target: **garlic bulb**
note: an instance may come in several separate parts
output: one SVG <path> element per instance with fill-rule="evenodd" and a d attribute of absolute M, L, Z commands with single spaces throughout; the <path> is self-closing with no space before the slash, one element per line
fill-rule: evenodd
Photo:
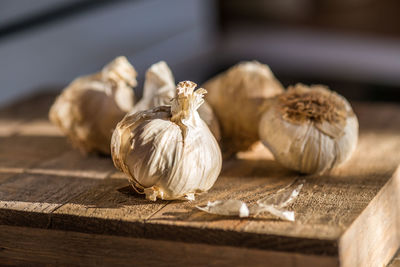
<path fill-rule="evenodd" d="M 194 194 L 209 190 L 216 180 L 220 172 L 222 162 L 221 153 L 217 142 L 207 126 L 196 111 L 203 102 L 203 95 L 207 92 L 202 88 L 194 91 L 196 84 L 189 81 L 179 83 L 176 89 L 177 95 L 172 102 L 172 106 L 161 106 L 148 110 L 127 115 L 117 126 L 113 134 L 111 145 L 112 157 L 116 167 L 128 175 L 133 186 L 138 192 L 146 194 L 146 198 L 154 201 L 158 198 L 163 199 L 194 199 Z"/>
<path fill-rule="evenodd" d="M 159 62 L 154 64 L 147 70 L 145 77 L 145 81 L 143 89 L 143 96 L 141 100 L 136 104 L 130 112 L 130 114 L 149 109 L 155 107 L 165 105 L 169 105 L 171 101 L 175 96 L 175 92 L 176 88 L 173 76 L 169 67 L 163 60 Z"/>
<path fill-rule="evenodd" d="M 253 143 L 259 140 L 258 129 L 259 120 L 264 110 L 268 108 L 270 98 L 285 91 L 267 65 L 262 64 L 256 61 L 241 62 L 230 69 L 208 81 L 202 86 L 208 90 L 206 99 L 213 109 L 219 119 L 224 150 L 228 153 L 233 153 L 239 151 L 248 149 Z"/>
<path fill-rule="evenodd" d="M 345 98 L 320 85 L 316 85 L 309 87 L 298 83 L 295 87 L 289 88 L 287 92 L 277 97 L 275 102 L 262 117 L 259 127 L 261 140 L 272 152 L 276 160 L 286 167 L 304 173 L 320 173 L 331 169 L 349 159 L 356 147 L 358 136 L 358 121 L 350 105 Z"/>
<path fill-rule="evenodd" d="M 129 113 L 131 114 L 158 106 L 166 105 L 170 105 L 171 101 L 176 96 L 176 88 L 173 75 L 169 67 L 163 60 L 150 67 L 146 74 L 143 92 L 143 97 L 133 108 Z M 205 102 L 199 107 L 198 111 L 199 115 L 208 126 L 218 141 L 221 137 L 219 123 L 211 107 Z"/>
<path fill-rule="evenodd" d="M 118 57 L 107 65 L 98 73 L 77 78 L 69 85 L 64 89 L 60 96 L 57 97 L 49 112 L 49 119 L 62 130 L 63 133 L 68 136 L 73 145 L 85 153 L 94 152 L 105 154 L 110 154 L 110 144 L 112 132 L 116 125 L 133 106 L 134 102 L 134 93 L 132 89 L 137 83 L 135 70 L 125 57 Z"/>

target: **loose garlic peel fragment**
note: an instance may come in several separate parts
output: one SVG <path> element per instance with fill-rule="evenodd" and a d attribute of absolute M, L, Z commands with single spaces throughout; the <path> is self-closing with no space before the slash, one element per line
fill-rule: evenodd
<path fill-rule="evenodd" d="M 269 106 L 271 97 L 281 94 L 284 90 L 267 65 L 254 61 L 240 63 L 232 67 L 225 72 L 215 77 L 208 81 L 202 86 L 208 90 L 206 99 L 213 109 L 219 120 L 224 149 L 228 154 L 243 150 L 247 150 L 252 144 L 259 140 L 258 127 L 261 116 Z"/>
<path fill-rule="evenodd" d="M 65 135 L 67 135 L 72 144 L 84 153 L 88 153 L 92 152 L 106 154 L 110 154 L 110 144 L 112 132 L 116 125 L 133 106 L 134 102 L 134 93 L 132 89 L 137 83 L 136 78 L 137 74 L 135 70 L 125 57 L 120 57 L 116 58 L 108 64 L 98 73 L 77 78 L 67 87 L 63 91 L 53 104 L 49 112 L 49 119 L 62 130 Z"/>
<path fill-rule="evenodd" d="M 262 117 L 259 127 L 261 140 L 272 152 L 276 160 L 286 167 L 304 173 L 320 173 L 331 169 L 348 160 L 356 147 L 358 136 L 358 121 L 350 105 L 345 98 L 320 85 L 316 85 L 309 87 L 298 83 L 295 87 L 290 87 L 287 92 L 278 97 L 273 105 Z"/>
<path fill-rule="evenodd" d="M 217 200 L 212 202 L 208 202 L 206 206 L 196 206 L 198 209 L 211 214 L 227 216 L 249 217 L 251 216 L 255 217 L 263 213 L 269 213 L 283 220 L 291 221 L 295 221 L 295 215 L 293 211 L 286 210 L 286 208 L 289 204 L 293 203 L 298 196 L 303 186 L 304 181 L 298 184 L 296 180 L 295 182 L 275 192 L 271 193 L 265 197 L 259 200 L 253 205 L 248 204 L 240 200 L 231 199 L 225 200 Z"/>
<path fill-rule="evenodd" d="M 201 88 L 195 91 L 196 84 L 188 81 L 178 83 L 177 89 L 177 96 L 173 99 L 171 107 L 162 106 L 128 115 L 118 124 L 113 134 L 111 145 L 112 157 L 116 167 L 128 175 L 133 186 L 138 192 L 146 194 L 146 198 L 153 201 L 157 198 L 164 199 L 193 199 L 196 193 L 208 191 L 216 181 L 221 169 L 222 159 L 220 150 L 217 142 L 207 126 L 196 111 L 203 102 L 203 95 L 207 92 Z"/>

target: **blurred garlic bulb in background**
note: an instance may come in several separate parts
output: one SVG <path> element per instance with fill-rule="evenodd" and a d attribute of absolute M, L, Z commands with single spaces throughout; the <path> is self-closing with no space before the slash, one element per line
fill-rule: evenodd
<path fill-rule="evenodd" d="M 99 72 L 95 74 L 80 77 L 71 82 L 56 99 L 49 112 L 49 119 L 60 128 L 63 133 L 68 136 L 73 145 L 85 153 L 95 152 L 105 154 L 110 154 L 110 143 L 113 130 L 117 124 L 133 106 L 134 102 L 134 91 L 131 89 L 137 85 L 136 78 L 137 74 L 134 68 L 125 57 L 121 56 L 116 58 L 108 64 Z"/>
<path fill-rule="evenodd" d="M 206 99 L 213 109 L 219 121 L 223 143 L 223 148 L 227 154 L 247 149 L 255 142 L 259 140 L 258 129 L 258 125 L 262 114 L 269 106 L 269 99 L 274 96 L 280 94 L 284 91 L 283 87 L 275 77 L 267 65 L 254 61 L 248 61 L 239 63 L 231 68 L 208 81 L 202 86 L 208 90 Z"/>
<path fill-rule="evenodd" d="M 194 194 L 209 190 L 215 182 L 220 172 L 222 161 L 219 145 L 207 126 L 196 111 L 204 101 L 203 96 L 206 92 L 203 88 L 194 91 L 196 84 L 189 81 L 179 83 L 176 89 L 177 95 L 172 102 L 172 106 L 161 106 L 148 110 L 127 115 L 117 126 L 113 134 L 111 145 L 112 157 L 116 167 L 128 175 L 133 186 L 138 192 L 146 194 L 146 198 L 153 201 L 157 198 L 164 199 L 194 199 Z"/>
<path fill-rule="evenodd" d="M 152 65 L 146 73 L 145 81 L 142 98 L 128 114 L 133 114 L 140 111 L 163 105 L 170 105 L 172 100 L 176 94 L 176 87 L 173 75 L 169 67 L 163 60 L 157 63 Z M 204 102 L 198 110 L 199 115 L 208 126 L 217 140 L 220 140 L 220 130 L 219 123 L 211 107 L 205 102 Z"/>
<path fill-rule="evenodd" d="M 138 101 L 130 112 L 130 114 L 149 109 L 155 107 L 165 105 L 170 105 L 171 100 L 175 97 L 176 88 L 173 76 L 169 67 L 163 60 L 159 62 L 154 64 L 147 70 L 145 77 L 145 81 L 143 89 L 143 95 L 142 100 Z"/>
<path fill-rule="evenodd" d="M 290 87 L 287 92 L 277 97 L 275 102 L 262 117 L 259 127 L 261 140 L 272 152 L 276 160 L 286 167 L 304 173 L 320 173 L 331 169 L 349 159 L 356 147 L 358 136 L 358 121 L 350 105 L 345 98 L 322 86 L 316 85 L 309 87 L 298 83 L 295 87 Z"/>

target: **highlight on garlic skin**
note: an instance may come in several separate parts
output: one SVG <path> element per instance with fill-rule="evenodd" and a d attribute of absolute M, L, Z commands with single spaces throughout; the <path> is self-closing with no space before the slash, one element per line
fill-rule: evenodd
<path fill-rule="evenodd" d="M 273 105 L 262 117 L 259 127 L 261 140 L 270 150 L 278 162 L 288 168 L 304 173 L 320 173 L 331 169 L 347 161 L 355 150 L 358 138 L 358 120 L 347 100 L 343 97 L 321 85 L 314 85 L 310 87 L 300 84 L 289 88 L 287 92 L 277 97 Z"/>
<path fill-rule="evenodd" d="M 207 91 L 201 88 L 195 91 L 196 84 L 189 81 L 179 82 L 176 89 L 177 95 L 172 102 L 172 106 L 161 106 L 148 110 L 127 115 L 117 126 L 112 136 L 111 147 L 113 161 L 116 168 L 127 174 L 133 187 L 139 192 L 146 194 L 146 198 L 150 200 L 163 199 L 193 199 L 196 193 L 208 191 L 214 184 L 221 170 L 222 158 L 218 143 L 205 123 L 200 117 L 197 110 L 204 101 L 203 96 Z"/>
<path fill-rule="evenodd" d="M 202 86 L 208 90 L 206 99 L 213 109 L 219 120 L 224 149 L 229 153 L 246 150 L 254 143 L 259 140 L 258 127 L 259 121 L 264 111 L 268 108 L 271 97 L 281 94 L 284 90 L 281 84 L 275 77 L 267 65 L 254 61 L 248 61 L 239 63 L 208 81 Z"/>
<path fill-rule="evenodd" d="M 125 57 L 121 56 L 116 58 L 104 67 L 100 72 L 90 75 L 80 77 L 71 82 L 56 99 L 49 112 L 49 117 L 50 121 L 59 127 L 63 133 L 67 136 L 74 146 L 78 148 L 84 153 L 93 153 L 110 154 L 110 144 L 112 132 L 116 125 L 134 105 L 134 91 L 131 89 L 137 85 L 136 78 L 137 74 L 134 68 Z"/>
<path fill-rule="evenodd" d="M 160 61 L 150 67 L 146 73 L 142 99 L 137 103 L 129 113 L 131 114 L 158 106 L 166 105 L 170 105 L 171 101 L 176 96 L 176 88 L 174 78 L 172 73 L 166 62 Z M 198 112 L 200 116 L 208 126 L 215 137 L 219 141 L 221 137 L 219 123 L 211 107 L 205 102 L 199 107 Z"/>

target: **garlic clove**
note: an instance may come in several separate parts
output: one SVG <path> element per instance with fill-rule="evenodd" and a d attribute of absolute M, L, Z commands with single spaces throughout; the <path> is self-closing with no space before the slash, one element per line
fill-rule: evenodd
<path fill-rule="evenodd" d="M 217 142 L 207 126 L 196 111 L 203 102 L 204 89 L 194 90 L 197 84 L 187 81 L 177 84 L 177 95 L 172 102 L 172 107 L 162 106 L 140 112 L 130 113 L 118 124 L 113 134 L 111 145 L 112 156 L 115 166 L 128 175 L 132 185 L 138 192 L 146 194 L 146 198 L 150 200 L 161 199 L 193 199 L 195 194 L 209 190 L 215 182 L 221 169 L 222 160 L 220 150 Z"/>
<path fill-rule="evenodd" d="M 284 90 L 267 65 L 254 61 L 242 62 L 232 67 L 225 72 L 220 74 L 208 81 L 202 86 L 208 90 L 206 99 L 214 111 L 219 121 L 223 143 L 223 149 L 228 153 L 234 153 L 238 151 L 249 149 L 252 144 L 259 140 L 258 126 L 261 116 L 270 104 L 270 98 L 282 93 Z"/>
<path fill-rule="evenodd" d="M 276 98 L 273 105 L 263 114 L 259 126 L 260 136 L 263 144 L 267 146 L 273 154 L 276 160 L 286 167 L 304 173 L 320 173 L 331 169 L 347 161 L 355 149 L 358 137 L 358 121 L 347 100 L 337 94 L 322 86 L 314 86 L 308 87 L 298 83 L 295 87 L 289 88 L 287 92 Z"/>
<path fill-rule="evenodd" d="M 110 143 L 113 129 L 116 125 L 133 106 L 134 102 L 134 93 L 131 87 L 136 85 L 136 71 L 125 57 L 117 57 L 103 68 L 99 73 L 94 74 L 77 78 L 70 85 L 69 84 L 57 98 L 50 109 L 49 114 L 50 121 L 59 127 L 65 135 L 67 135 L 72 144 L 84 153 L 93 153 L 110 154 Z"/>

